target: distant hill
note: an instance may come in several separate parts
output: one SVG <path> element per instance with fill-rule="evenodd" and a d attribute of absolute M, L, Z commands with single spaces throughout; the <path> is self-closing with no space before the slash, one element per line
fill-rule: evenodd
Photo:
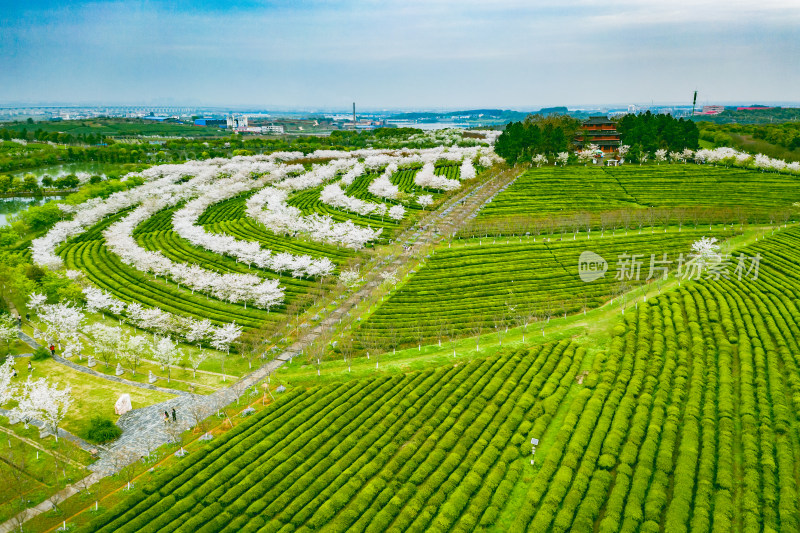
<path fill-rule="evenodd" d="M 411 112 L 394 114 L 389 118 L 399 120 L 405 120 L 428 121 L 461 119 L 466 120 L 493 120 L 507 122 L 511 122 L 524 120 L 528 116 L 532 114 L 550 115 L 551 114 L 566 114 L 575 115 L 576 112 L 570 112 L 567 107 L 563 106 L 543 108 L 537 111 L 520 111 L 497 109 L 476 109 L 438 112 Z M 584 113 L 577 112 L 577 116 Z"/>
<path fill-rule="evenodd" d="M 568 108 L 564 106 L 558 107 L 549 107 L 540 109 L 537 113 L 538 114 L 546 115 L 555 113 L 560 114 L 569 114 Z"/>
<path fill-rule="evenodd" d="M 495 109 L 473 109 L 469 110 L 448 111 L 439 113 L 433 112 L 413 112 L 396 114 L 391 116 L 392 119 L 409 120 L 430 120 L 459 118 L 480 119 L 522 120 L 531 112 L 522 112 L 509 110 Z"/>
<path fill-rule="evenodd" d="M 800 120 L 800 108 L 794 108 L 766 107 L 758 105 L 754 105 L 747 108 L 726 108 L 722 113 L 715 115 L 701 115 L 693 117 L 695 121 L 719 124 L 733 123 L 746 124 L 770 124 L 788 122 L 794 122 Z"/>

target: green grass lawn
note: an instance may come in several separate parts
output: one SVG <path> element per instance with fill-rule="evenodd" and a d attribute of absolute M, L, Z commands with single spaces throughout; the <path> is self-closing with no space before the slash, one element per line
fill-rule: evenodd
<path fill-rule="evenodd" d="M 72 391 L 73 403 L 62 425 L 63 428 L 75 434 L 82 433 L 93 416 L 103 416 L 114 421 L 118 418 L 114 411 L 114 404 L 122 393 L 130 393 L 133 409 L 161 402 L 175 396 L 170 394 L 121 384 L 75 370 L 50 359 L 40 361 L 32 361 L 33 369 L 32 378 L 46 377 L 52 382 L 58 383 L 61 388 L 68 385 Z M 27 365 L 30 357 L 21 357 L 16 359 L 15 364 L 18 374 L 17 380 L 21 382 L 28 377 Z"/>
<path fill-rule="evenodd" d="M 92 462 L 89 454 L 64 438 L 57 442 L 51 437 L 43 439 L 39 438 L 39 430 L 31 425 L 26 429 L 21 422 L 11 426 L 4 417 L 0 417 L 0 521 L 4 521 L 19 512 L 21 497 L 32 506 L 44 500 L 51 494 L 88 475 L 89 471 L 85 467 Z"/>

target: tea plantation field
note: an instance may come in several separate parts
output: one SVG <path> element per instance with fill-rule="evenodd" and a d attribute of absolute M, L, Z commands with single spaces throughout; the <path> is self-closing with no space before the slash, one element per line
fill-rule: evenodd
<path fill-rule="evenodd" d="M 466 245 L 438 249 L 422 268 L 384 302 L 361 326 L 360 332 L 385 337 L 398 336 L 398 345 L 421 342 L 429 343 L 444 337 L 460 337 L 523 325 L 526 321 L 534 328 L 551 317 L 598 307 L 613 297 L 620 285 L 617 275 L 621 254 L 636 254 L 640 256 L 639 284 L 645 282 L 650 274 L 651 254 L 660 261 L 666 253 L 669 260 L 677 261 L 680 254 L 689 257 L 691 243 L 704 236 L 712 236 L 706 228 L 702 230 L 685 229 L 680 232 L 646 231 L 642 234 L 596 236 L 592 239 L 583 238 L 546 242 L 525 237 L 524 242 L 487 240 Z M 579 255 L 588 249 L 608 260 L 609 270 L 604 277 L 591 283 L 582 282 L 578 272 Z M 652 282 L 664 273 L 654 269 Z M 638 281 L 624 279 L 629 287 L 636 285 Z"/>
<path fill-rule="evenodd" d="M 593 338 L 512 349 L 493 357 L 472 359 L 427 370 L 290 390 L 261 415 L 255 416 L 132 492 L 123 502 L 92 520 L 85 531 L 520 531 L 796 531 L 800 525 L 800 501 L 797 493 L 800 458 L 800 271 L 800 228 L 790 227 L 741 250 L 747 256 L 761 255 L 759 277 L 695 280 L 646 301 L 622 315 L 612 329 Z M 540 439 L 535 464 L 531 464 L 530 438 Z"/>
<path fill-rule="evenodd" d="M 472 224 L 459 233 L 466 238 L 478 234 L 515 234 L 538 231 L 547 232 L 549 228 L 541 226 L 541 220 L 553 219 L 558 225 L 564 217 L 568 228 L 589 226 L 599 229 L 602 223 L 608 229 L 613 222 L 617 227 L 662 224 L 680 225 L 747 221 L 768 222 L 798 211 L 792 204 L 800 200 L 800 178 L 792 175 L 691 164 L 650 165 L 613 167 L 579 166 L 533 168 L 527 171 L 483 208 Z M 613 213 L 617 215 L 602 218 L 602 213 Z"/>

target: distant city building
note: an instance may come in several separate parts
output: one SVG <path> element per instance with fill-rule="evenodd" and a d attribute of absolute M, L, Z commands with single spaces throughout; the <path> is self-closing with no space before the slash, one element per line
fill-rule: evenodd
<path fill-rule="evenodd" d="M 261 126 L 261 133 L 282 134 L 286 131 L 283 125 L 271 125 Z"/>
<path fill-rule="evenodd" d="M 248 128 L 248 117 L 245 115 L 229 115 L 226 120 L 227 127 L 232 130 L 236 131 L 245 130 Z"/>
<path fill-rule="evenodd" d="M 204 118 L 194 119 L 194 125 L 199 126 L 205 126 L 226 127 L 227 125 L 227 121 L 228 120 L 224 119 Z"/>
<path fill-rule="evenodd" d="M 595 144 L 605 153 L 615 153 L 620 145 L 620 136 L 616 129 L 616 124 L 605 116 L 593 116 L 583 122 L 579 132 L 575 139 L 575 143 L 579 149 L 590 144 Z"/>
<path fill-rule="evenodd" d="M 695 115 L 716 115 L 721 113 L 725 110 L 725 106 L 719 105 L 708 105 L 704 106 L 700 112 L 695 112 Z"/>

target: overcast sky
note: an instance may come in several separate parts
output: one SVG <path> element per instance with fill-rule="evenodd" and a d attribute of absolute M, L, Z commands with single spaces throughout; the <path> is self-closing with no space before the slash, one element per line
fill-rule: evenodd
<path fill-rule="evenodd" d="M 536 108 L 540 106 L 688 102 L 696 88 L 701 103 L 800 101 L 800 0 L 564 0 L 549 2 L 517 0 L 438 0 L 293 2 L 180 0 L 103 2 L 32 0 L 0 0 L 0 102 L 122 103 L 307 107 L 345 107 L 355 100 L 361 108 Z"/>

